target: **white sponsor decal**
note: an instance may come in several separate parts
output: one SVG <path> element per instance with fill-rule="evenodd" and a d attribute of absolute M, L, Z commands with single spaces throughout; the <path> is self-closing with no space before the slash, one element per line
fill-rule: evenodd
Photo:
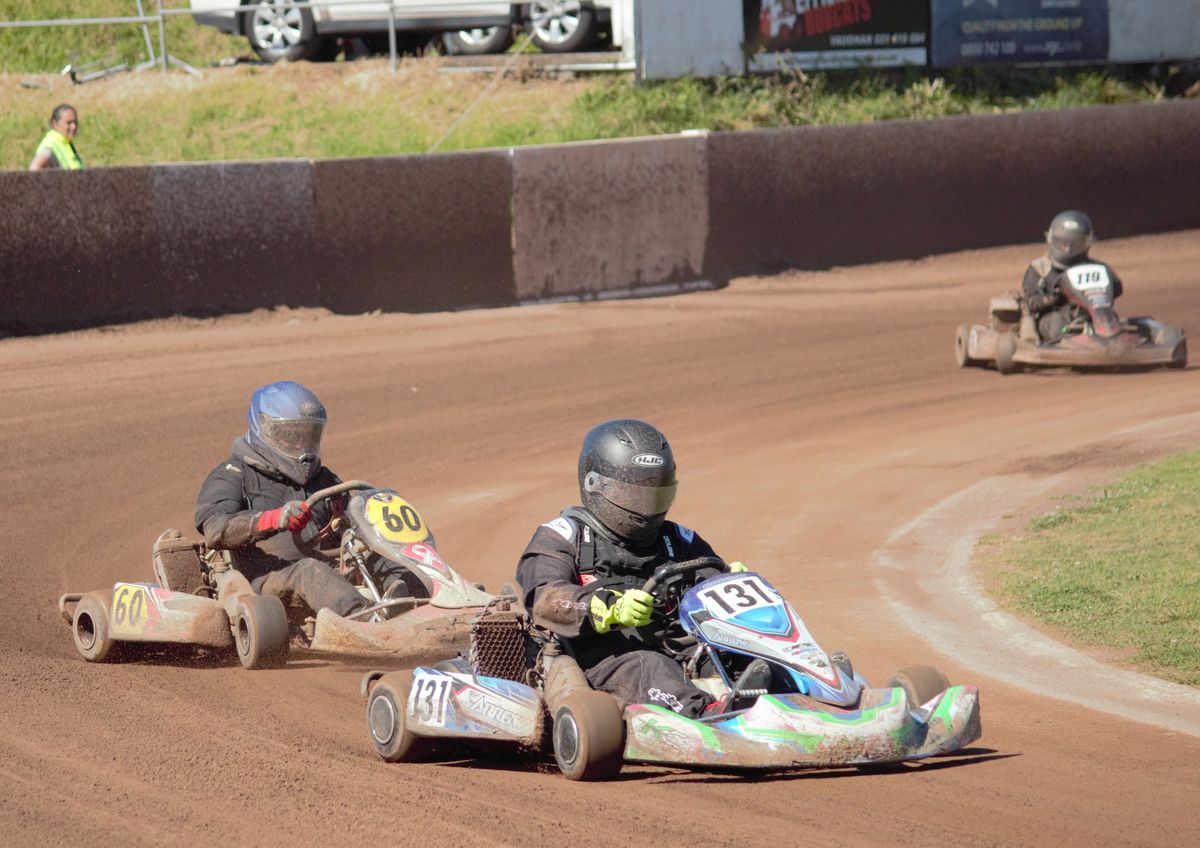
<path fill-rule="evenodd" d="M 655 467 L 665 465 L 665 460 L 661 455 L 653 454 L 640 454 L 632 458 L 633 464 L 646 467 Z"/>
<path fill-rule="evenodd" d="M 1105 289 L 1110 285 L 1110 279 L 1106 266 L 1096 263 L 1086 263 L 1066 269 L 1066 273 L 1073 287 L 1084 292 Z"/>
<path fill-rule="evenodd" d="M 565 540 L 569 541 L 573 538 L 574 532 L 574 524 L 566 518 L 560 517 L 542 525 L 553 530 L 562 536 Z"/>
<path fill-rule="evenodd" d="M 651 701 L 658 701 L 664 703 L 673 710 L 678 713 L 682 711 L 683 706 L 680 700 L 673 694 L 664 692 L 657 688 L 652 688 L 648 690 L 648 696 Z"/>
<path fill-rule="evenodd" d="M 673 559 L 675 554 L 669 535 L 664 535 L 663 540 L 668 556 Z"/>
<path fill-rule="evenodd" d="M 694 539 L 695 535 L 694 531 L 681 525 L 677 525 L 677 531 L 681 539 L 690 544 Z"/>
<path fill-rule="evenodd" d="M 512 732 L 519 732 L 517 715 L 503 703 L 477 690 L 467 689 L 465 706 L 468 712 L 474 718 Z"/>

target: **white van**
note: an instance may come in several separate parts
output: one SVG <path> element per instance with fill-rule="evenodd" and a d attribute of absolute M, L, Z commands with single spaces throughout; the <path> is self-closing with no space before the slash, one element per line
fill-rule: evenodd
<path fill-rule="evenodd" d="M 446 46 L 452 53 L 501 53 L 511 45 L 514 29 L 527 28 L 534 43 L 545 52 L 569 52 L 588 48 L 609 25 L 613 0 L 539 0 L 525 3 L 472 0 L 393 0 L 395 21 L 401 47 L 426 39 L 433 33 L 444 33 Z M 266 61 L 332 58 L 337 55 L 339 37 L 363 37 L 375 49 L 386 49 L 389 18 L 387 3 L 361 0 L 340 0 L 307 8 L 296 7 L 297 0 L 243 0 L 244 11 L 230 11 L 238 0 L 189 0 L 194 19 L 200 24 L 214 26 L 223 32 L 246 36 L 253 50 Z"/>

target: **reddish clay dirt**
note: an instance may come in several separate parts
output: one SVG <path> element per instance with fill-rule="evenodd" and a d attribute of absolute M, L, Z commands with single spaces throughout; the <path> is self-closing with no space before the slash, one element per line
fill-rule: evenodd
<path fill-rule="evenodd" d="M 952 641 L 934 648 L 898 619 L 882 588 L 875 552 L 911 518 L 983 476 L 1070 473 L 1080 443 L 1120 443 L 1114 464 L 1141 461 L 1139 426 L 1194 412 L 1200 375 L 1194 370 L 1123 375 L 1062 373 L 1014 376 L 955 368 L 951 352 L 955 325 L 984 317 L 988 297 L 1016 284 L 1036 245 L 901 263 L 737 281 L 727 290 L 660 299 L 431 315 L 333 316 L 307 312 L 206 322 L 178 321 L 0 343 L 3 461 L 0 465 L 0 831 L 6 844 L 156 844 L 687 845 L 1184 845 L 1200 843 L 1200 739 L 1013 688 L 960 663 Z M 191 663 L 177 657 L 108 666 L 83 663 L 55 606 L 58 594 L 151 577 L 150 544 L 165 527 L 189 528 L 198 484 L 244 426 L 245 405 L 254 386 L 280 378 L 299 379 L 320 393 L 332 415 L 325 458 L 338 473 L 396 487 L 421 508 L 449 563 L 493 587 L 512 576 L 517 556 L 535 527 L 575 500 L 575 456 L 584 430 L 607 417 L 635 415 L 657 422 L 672 438 L 683 480 L 673 517 L 702 531 L 724 555 L 749 562 L 778 582 L 825 646 L 847 648 L 859 670 L 875 681 L 910 663 L 931 663 L 982 688 L 984 736 L 963 754 L 883 773 L 833 770 L 762 777 L 633 766 L 610 784 L 574 785 L 543 764 L 502 760 L 389 767 L 376 759 L 368 742 L 358 684 L 363 669 L 311 656 L 274 671 L 246 672 L 232 660 Z M 1124 314 L 1150 314 L 1200 331 L 1200 231 L 1103 243 L 1097 251 L 1127 280 Z M 1078 465 L 1095 474 L 1092 454 L 1078 453 Z"/>

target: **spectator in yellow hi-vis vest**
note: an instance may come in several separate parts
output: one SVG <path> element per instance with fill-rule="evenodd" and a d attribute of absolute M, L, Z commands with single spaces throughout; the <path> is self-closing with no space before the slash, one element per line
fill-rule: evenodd
<path fill-rule="evenodd" d="M 73 140 L 78 128 L 78 118 L 75 108 L 66 103 L 56 106 L 52 113 L 50 121 L 51 129 L 41 140 L 34 158 L 29 166 L 29 170 L 34 171 L 57 168 L 72 170 L 82 169 L 83 164 L 73 144 Z"/>

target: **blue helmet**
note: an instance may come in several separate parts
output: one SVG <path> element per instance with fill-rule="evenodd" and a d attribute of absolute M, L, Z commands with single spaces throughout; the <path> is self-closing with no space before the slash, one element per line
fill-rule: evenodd
<path fill-rule="evenodd" d="M 249 427 L 245 441 L 279 471 L 297 484 L 303 485 L 310 481 L 321 467 L 320 454 L 321 442 L 327 419 L 325 407 L 310 390 L 296 382 L 278 381 L 255 390 L 251 400 L 247 416 Z"/>

